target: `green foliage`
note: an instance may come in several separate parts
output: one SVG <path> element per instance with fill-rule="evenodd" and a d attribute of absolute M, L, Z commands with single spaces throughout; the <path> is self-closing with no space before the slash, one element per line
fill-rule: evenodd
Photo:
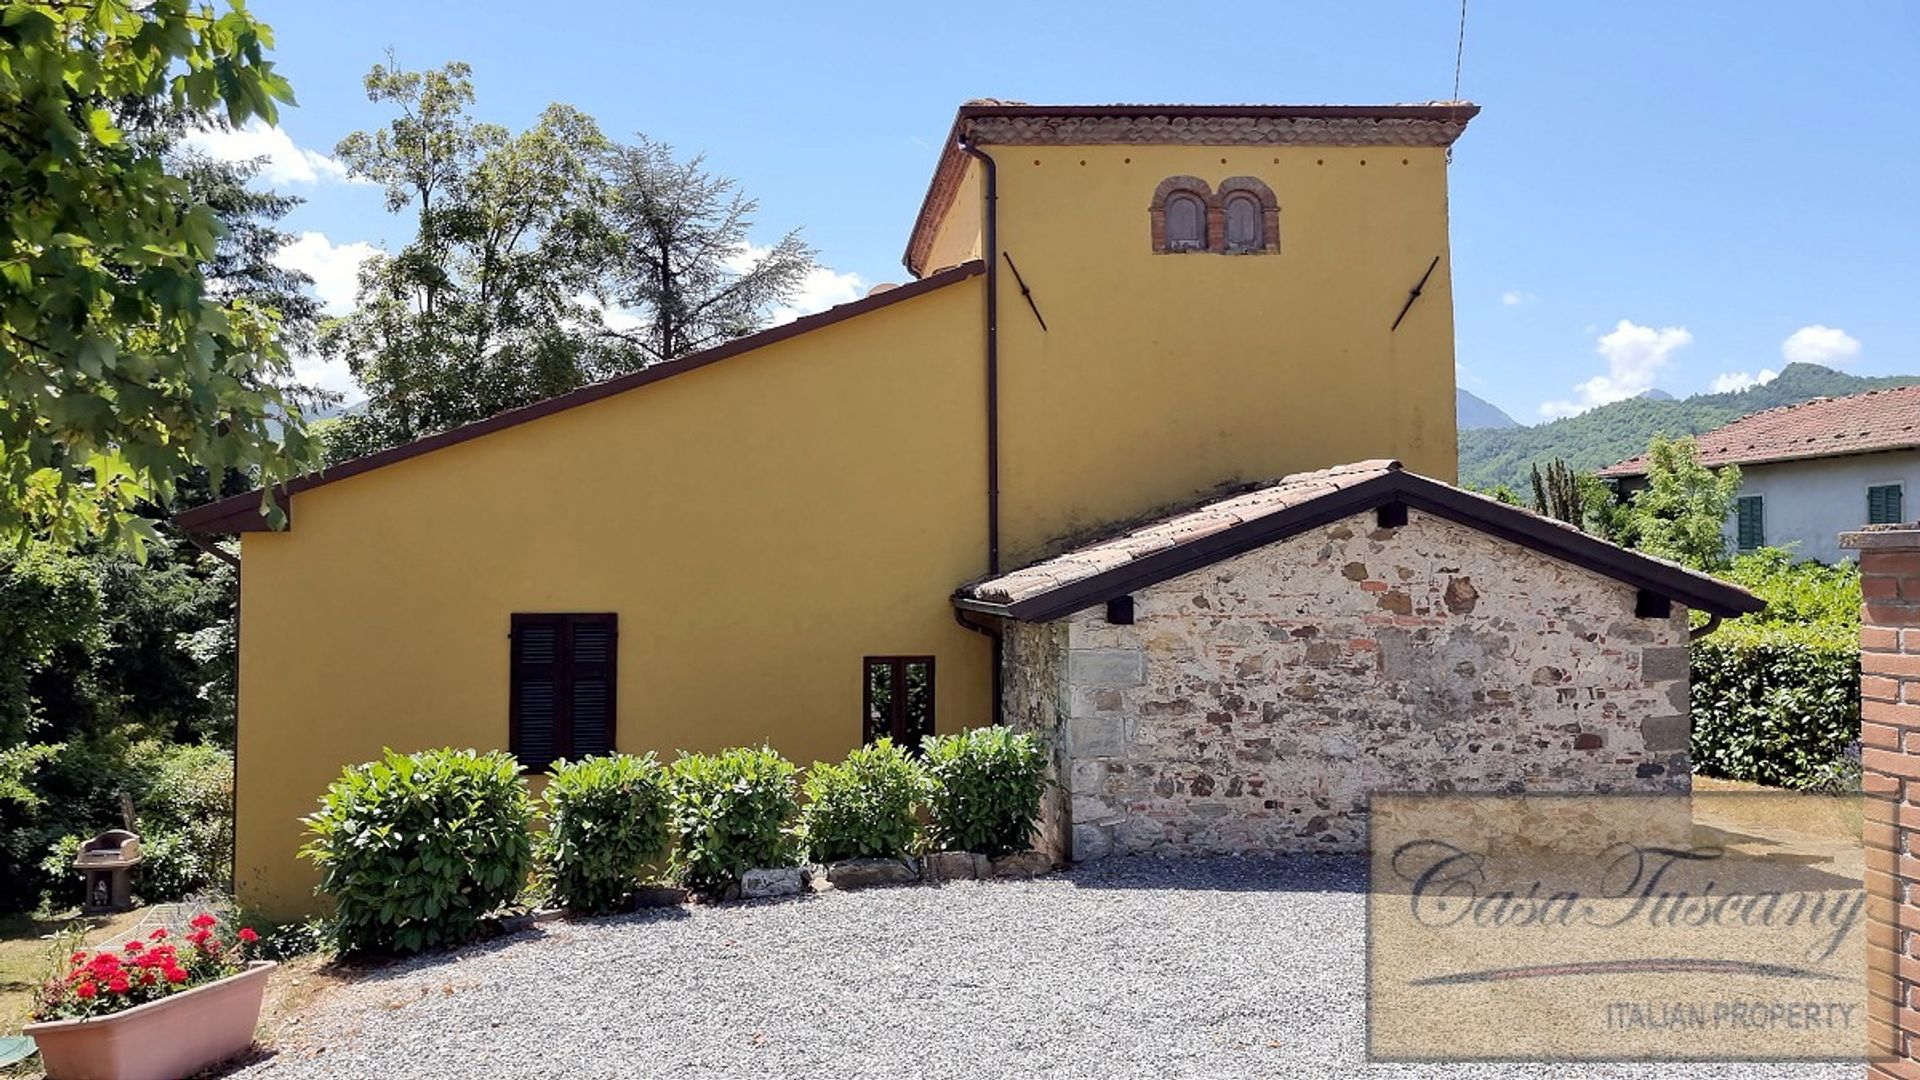
<path fill-rule="evenodd" d="M 748 869 L 794 865 L 799 855 L 791 827 L 797 814 L 795 767 L 769 747 L 731 749 L 715 755 L 685 754 L 671 766 L 672 828 L 676 844 L 673 860 L 675 874 L 688 888 L 716 894 L 735 884 Z"/>
<path fill-rule="evenodd" d="M 275 385 L 292 371 L 278 337 L 278 314 L 245 295 L 214 296 L 204 266 L 218 257 L 222 230 L 215 213 L 168 166 L 165 142 L 145 137 L 168 116 L 203 125 L 275 119 L 277 103 L 292 102 L 291 88 L 264 58 L 271 31 L 238 6 L 222 15 L 186 0 L 78 3 L 26 0 L 9 4 L 0 23 L 0 351 L 8 357 L 0 421 L 0 545 L 42 535 L 65 547 L 97 536 L 137 555 L 156 537 L 146 513 L 171 501 L 178 478 L 196 471 L 250 470 L 268 484 L 294 474 L 308 453 L 298 416 Z"/>
<path fill-rule="evenodd" d="M 600 324 L 601 337 L 615 345 L 623 367 L 636 368 L 668 360 L 743 336 L 765 326 L 769 309 L 792 298 L 816 264 L 814 251 L 791 230 L 762 254 L 753 254 L 748 237 L 757 203 L 740 193 L 734 180 L 707 172 L 700 157 L 677 161 L 670 146 L 640 137 L 634 145 L 611 147 L 605 154 L 605 219 L 611 256 L 605 290 L 614 303 L 639 313 L 641 325 L 628 331 Z"/>
<path fill-rule="evenodd" d="M 1466 429 L 1459 431 L 1459 473 L 1463 483 L 1482 489 L 1501 484 L 1524 488 L 1533 462 L 1563 458 L 1575 471 L 1594 471 L 1641 452 L 1654 436 L 1698 435 L 1752 412 L 1826 396 L 1841 396 L 1919 381 L 1915 376 L 1859 377 L 1811 364 L 1788 364 L 1776 380 L 1741 391 L 1697 395 L 1677 400 L 1630 399 L 1602 406 L 1573 417 L 1527 427 Z"/>
<path fill-rule="evenodd" d="M 121 794 L 132 800 L 144 860 L 134 873 L 135 892 L 147 902 L 169 901 L 209 889 L 226 888 L 231 875 L 232 758 L 225 750 L 209 745 L 176 745 L 152 739 L 129 744 L 108 736 L 47 748 L 28 784 L 35 801 L 28 806 L 0 807 L 0 864 L 8 868 L 8 886 L 0 897 L 7 910 L 24 910 L 42 902 L 57 911 L 81 900 L 81 881 L 71 864 L 80 844 L 102 830 L 122 826 Z"/>
<path fill-rule="evenodd" d="M 1714 638 L 1761 638 L 1783 626 L 1791 626 L 1800 639 L 1857 647 L 1862 596 L 1859 565 L 1849 560 L 1830 566 L 1811 560 L 1795 561 L 1789 551 L 1778 548 L 1765 548 L 1736 555 L 1720 576 L 1751 591 L 1768 604 L 1763 611 L 1738 618 L 1715 633 Z"/>
<path fill-rule="evenodd" d="M 1777 624 L 1760 632 L 1723 639 L 1721 632 L 1694 643 L 1691 650 L 1692 752 L 1696 769 L 1705 774 L 1777 786 L 1798 788 L 1823 786 L 1851 744 L 1860 737 L 1859 656 L 1858 644 L 1836 643 L 1818 633 L 1808 634 L 1788 624 Z"/>
<path fill-rule="evenodd" d="M 354 175 L 384 185 L 389 211 L 415 210 L 415 238 L 393 256 L 375 256 L 362 270 L 356 311 L 322 328 L 322 351 L 345 361 L 369 396 L 366 412 L 344 417 L 328 436 L 335 461 L 345 446 L 363 454 L 571 390 L 601 374 L 588 368 L 579 328 L 593 316 L 586 298 L 603 263 L 604 231 L 597 225 L 592 162 L 607 142 L 591 118 L 565 105 L 549 105 L 532 128 L 516 134 L 501 126 L 476 122 L 469 112 L 475 95 L 469 65 L 456 62 L 422 73 L 377 64 L 364 79 L 369 100 L 393 107 L 398 114 L 384 129 L 350 134 L 335 150 Z"/>
<path fill-rule="evenodd" d="M 617 755 L 556 763 L 543 795 L 549 827 L 536 843 L 536 852 L 558 904 L 578 911 L 611 912 L 630 896 L 648 867 L 668 854 L 668 789 L 665 771 L 651 754 L 644 757 Z"/>
<path fill-rule="evenodd" d="M 1737 555 L 1722 573 L 1726 578 L 1749 589 L 1769 604 L 1764 611 L 1728 622 L 1710 636 L 1694 643 L 1691 652 L 1693 757 L 1702 773 L 1779 786 L 1844 791 L 1857 775 L 1858 762 L 1847 755 L 1859 736 L 1859 617 L 1861 594 L 1859 569 L 1851 561 L 1829 566 L 1812 561 L 1794 561 L 1789 552 L 1775 548 Z"/>
<path fill-rule="evenodd" d="M 1536 513 L 1554 518 L 1579 528 L 1584 528 L 1585 504 L 1580 485 L 1580 479 L 1564 460 L 1556 458 L 1548 463 L 1547 469 L 1543 472 L 1537 463 L 1533 466 L 1530 477 L 1533 496 L 1533 509 Z"/>
<path fill-rule="evenodd" d="M 925 743 L 926 770 L 930 778 L 928 839 L 935 849 L 973 851 L 995 857 L 1028 849 L 1039 813 L 1039 803 L 1046 786 L 1047 750 L 1035 736 L 1002 727 L 983 727 L 952 735 L 928 738 Z"/>
<path fill-rule="evenodd" d="M 1633 493 L 1619 541 L 1646 553 L 1701 570 L 1717 570 L 1727 563 L 1727 543 L 1722 529 L 1740 486 L 1740 471 L 1735 465 L 1713 470 L 1699 464 L 1697 443 L 1690 437 L 1675 438 L 1655 437 L 1647 448 L 1646 486 Z"/>
<path fill-rule="evenodd" d="M 923 769 L 909 754 L 886 738 L 853 750 L 842 763 L 815 762 L 803 782 L 806 801 L 801 813 L 801 832 L 812 861 L 827 862 L 859 857 L 898 857 L 911 850 L 919 828 L 915 810 L 928 784 Z"/>
<path fill-rule="evenodd" d="M 388 749 L 381 761 L 350 767 L 328 789 L 317 812 L 303 819 L 313 839 L 299 853 L 313 860 L 322 875 L 319 890 L 333 901 L 332 936 L 342 951 L 375 950 L 410 952 L 471 939 L 486 916 L 519 897 L 531 865 L 529 801 L 514 758 L 504 753 L 441 749 L 402 755 Z"/>
<path fill-rule="evenodd" d="M 100 622 L 103 600 L 98 582 L 87 562 L 43 544 L 30 544 L 22 550 L 0 549 L 0 746 L 15 744 L 47 726 L 40 701 L 32 691 L 34 677 L 48 667 L 62 646 L 96 649 L 105 639 Z"/>

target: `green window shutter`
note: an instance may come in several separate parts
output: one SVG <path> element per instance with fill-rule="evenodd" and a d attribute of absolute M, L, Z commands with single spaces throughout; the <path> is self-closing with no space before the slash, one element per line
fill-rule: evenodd
<path fill-rule="evenodd" d="M 1745 551 L 1765 546 L 1763 498 L 1757 495 L 1740 497 L 1736 502 L 1736 546 Z"/>
<path fill-rule="evenodd" d="M 1898 484 L 1872 486 L 1868 487 L 1868 516 L 1867 520 L 1869 524 L 1884 524 L 1897 523 L 1902 520 L 1903 508 L 1902 504 L 1903 488 Z"/>

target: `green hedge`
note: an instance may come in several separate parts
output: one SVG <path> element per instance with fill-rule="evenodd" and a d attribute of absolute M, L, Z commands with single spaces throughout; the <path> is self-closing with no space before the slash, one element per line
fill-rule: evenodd
<path fill-rule="evenodd" d="M 320 891 L 333 900 L 332 935 L 339 949 L 411 952 L 470 939 L 485 917 L 516 899 L 525 885 L 531 865 L 531 809 L 517 761 L 506 753 L 443 749 L 403 755 L 388 750 L 382 760 L 348 768 L 324 795 L 320 810 L 304 820 L 313 838 L 301 851 L 321 871 Z"/>
<path fill-rule="evenodd" d="M 1860 735 L 1859 655 L 1858 641 L 1841 632 L 1776 625 L 1736 631 L 1732 625 L 1693 644 L 1691 654 L 1692 753 L 1695 769 L 1703 774 L 1790 788 L 1818 787 L 1830 782 L 1836 766 Z"/>
<path fill-rule="evenodd" d="M 537 841 L 537 856 L 551 884 L 554 902 L 569 909 L 602 913 L 615 909 L 631 896 L 649 865 L 666 856 L 670 844 L 667 829 L 668 799 L 666 772 L 650 753 L 643 758 L 618 754 L 556 764 L 543 795 L 549 829 Z"/>

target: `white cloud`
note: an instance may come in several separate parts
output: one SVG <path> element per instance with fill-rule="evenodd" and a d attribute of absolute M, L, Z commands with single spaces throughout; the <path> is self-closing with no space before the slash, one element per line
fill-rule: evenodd
<path fill-rule="evenodd" d="M 1598 339 L 1595 350 L 1607 361 L 1607 371 L 1575 386 L 1577 399 L 1547 401 L 1539 407 L 1541 415 L 1550 419 L 1575 415 L 1597 406 L 1633 397 L 1653 388 L 1655 378 L 1675 352 L 1693 342 L 1693 335 L 1683 327 L 1656 328 L 1638 325 L 1622 318 L 1613 330 Z"/>
<path fill-rule="evenodd" d="M 770 325 L 781 325 L 805 316 L 823 311 L 833 306 L 861 298 L 867 292 L 867 283 L 857 273 L 836 271 L 828 267 L 817 266 L 806 274 L 794 296 L 786 303 L 772 309 Z M 734 272 L 744 272 L 769 253 L 769 248 L 749 243 L 724 261 Z"/>
<path fill-rule="evenodd" d="M 351 309 L 357 289 L 359 268 L 367 258 L 381 251 L 374 245 L 359 241 L 335 244 L 322 232 L 307 231 L 282 247 L 272 257 L 277 265 L 305 273 L 314 280 L 315 293 L 328 313 L 341 314 Z M 296 374 L 302 382 L 345 393 L 349 400 L 357 396 L 357 388 L 344 361 L 329 361 L 316 355 L 296 355 L 292 359 Z"/>
<path fill-rule="evenodd" d="M 1500 301 L 1504 306 L 1520 306 L 1534 302 L 1537 298 L 1535 294 L 1522 290 L 1509 290 L 1501 294 Z"/>
<path fill-rule="evenodd" d="M 284 130 L 255 119 L 238 129 L 220 128 L 195 131 L 187 135 L 186 142 L 216 160 L 239 161 L 265 158 L 261 176 L 271 185 L 312 184 L 327 182 L 366 182 L 349 177 L 347 167 L 338 160 L 314 150 L 299 147 Z"/>
<path fill-rule="evenodd" d="M 815 267 L 804 277 L 796 294 L 788 303 L 775 309 L 772 314 L 772 325 L 778 325 L 793 321 L 799 317 L 820 312 L 837 305 L 855 300 L 865 295 L 868 286 L 857 273 L 836 271 L 826 267 Z"/>
<path fill-rule="evenodd" d="M 315 291 L 328 313 L 341 314 L 351 309 L 357 289 L 359 267 L 368 258 L 380 252 L 379 247 L 362 241 L 334 244 L 323 232 L 307 231 L 279 249 L 272 258 L 276 265 L 303 272 L 313 279 Z"/>
<path fill-rule="evenodd" d="M 1754 386 L 1763 385 L 1772 381 L 1778 376 L 1778 372 L 1771 369 L 1764 369 L 1756 375 L 1746 372 L 1727 372 L 1716 376 L 1711 384 L 1711 392 L 1716 393 L 1725 393 L 1744 390 Z"/>
<path fill-rule="evenodd" d="M 1840 329 L 1814 323 L 1796 330 L 1783 341 L 1781 348 L 1783 357 L 1790 363 L 1800 362 L 1832 366 L 1843 365 L 1857 356 L 1861 348 L 1861 342 Z"/>

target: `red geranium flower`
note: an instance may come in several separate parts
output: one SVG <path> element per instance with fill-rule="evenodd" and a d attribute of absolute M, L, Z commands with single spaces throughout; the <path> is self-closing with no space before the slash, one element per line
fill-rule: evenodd
<path fill-rule="evenodd" d="M 145 948 L 144 943 L 137 939 L 128 941 L 124 947 L 126 952 L 132 954 L 136 954 L 140 952 Z"/>
<path fill-rule="evenodd" d="M 97 991 L 93 983 L 89 982 L 82 982 L 75 988 L 74 992 L 76 996 L 83 1000 L 90 1000 L 95 997 Z"/>
<path fill-rule="evenodd" d="M 250 944 L 258 941 L 258 935 L 252 928 L 243 928 L 238 931 L 238 937 L 241 942 Z"/>
<path fill-rule="evenodd" d="M 124 973 L 117 973 L 109 980 L 108 989 L 114 993 L 127 993 L 131 987 L 131 983 Z"/>
<path fill-rule="evenodd" d="M 204 928 L 200 928 L 192 931 L 188 936 L 188 940 L 195 945 L 204 947 L 212 936 L 211 931 Z"/>
<path fill-rule="evenodd" d="M 176 984 L 185 982 L 189 976 L 188 971 L 176 966 L 166 969 L 164 974 L 168 981 Z"/>
<path fill-rule="evenodd" d="M 78 951 L 73 953 L 70 959 L 72 964 L 79 965 L 86 962 L 88 955 L 85 951 Z"/>
<path fill-rule="evenodd" d="M 153 970 L 149 969 L 141 972 L 141 983 L 145 986 L 153 986 L 156 980 L 156 976 Z"/>
<path fill-rule="evenodd" d="M 196 929 L 202 929 L 209 928 L 215 925 L 217 921 L 211 914 L 202 913 L 195 916 L 190 921 L 190 926 Z"/>
<path fill-rule="evenodd" d="M 164 927 L 158 927 L 150 933 L 149 938 L 156 941 L 165 939 L 168 935 L 168 930 Z"/>

